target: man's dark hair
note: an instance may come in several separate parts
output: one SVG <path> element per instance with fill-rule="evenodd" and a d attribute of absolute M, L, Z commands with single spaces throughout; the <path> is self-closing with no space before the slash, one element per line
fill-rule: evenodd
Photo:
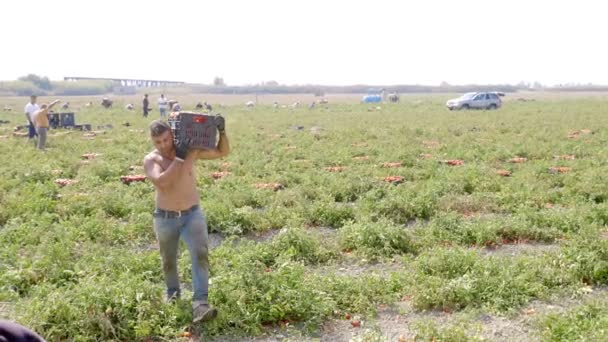
<path fill-rule="evenodd" d="M 159 120 L 155 120 L 153 121 L 152 121 L 149 127 L 151 136 L 153 137 L 157 137 L 170 130 L 171 129 L 168 123 L 164 121 Z"/>

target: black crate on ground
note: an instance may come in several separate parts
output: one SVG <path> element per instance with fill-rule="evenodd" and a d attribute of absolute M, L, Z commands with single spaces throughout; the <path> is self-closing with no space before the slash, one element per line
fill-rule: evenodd
<path fill-rule="evenodd" d="M 87 131 L 91 131 L 92 129 L 92 128 L 91 124 L 80 124 L 70 127 L 75 130 Z"/>
<path fill-rule="evenodd" d="M 75 122 L 74 113 L 59 113 L 60 121 L 60 126 L 63 127 L 71 127 L 75 125 Z"/>
<path fill-rule="evenodd" d="M 173 132 L 175 140 L 185 143 L 189 148 L 200 149 L 209 149 L 216 148 L 217 144 L 216 140 L 217 136 L 217 130 L 214 116 L 193 112 L 173 112 L 169 117 L 168 122 Z"/>
<path fill-rule="evenodd" d="M 49 113 L 48 115 L 49 123 L 50 127 L 54 129 L 60 127 L 60 118 L 59 113 Z"/>

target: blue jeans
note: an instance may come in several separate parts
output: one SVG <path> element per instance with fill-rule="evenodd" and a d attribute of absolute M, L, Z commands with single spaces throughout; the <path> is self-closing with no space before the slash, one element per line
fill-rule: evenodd
<path fill-rule="evenodd" d="M 35 136 L 37 136 L 38 135 L 34 126 L 33 122 L 28 120 L 29 121 L 28 132 L 28 138 L 31 139 Z"/>
<path fill-rule="evenodd" d="M 159 108 L 160 116 L 162 118 L 164 118 L 166 115 L 166 111 L 168 111 L 164 108 Z"/>
<path fill-rule="evenodd" d="M 167 217 L 163 215 L 156 210 L 154 213 L 154 225 L 155 231 L 159 244 L 162 264 L 167 290 L 167 297 L 179 297 L 181 293 L 178 276 L 177 261 L 179 241 L 181 237 L 188 247 L 190 254 L 192 266 L 192 276 L 194 293 L 193 300 L 200 301 L 198 300 L 207 301 L 208 297 L 208 272 L 209 268 L 208 251 L 208 230 L 205 216 L 200 208 L 197 208 L 192 211 L 180 217 Z"/>

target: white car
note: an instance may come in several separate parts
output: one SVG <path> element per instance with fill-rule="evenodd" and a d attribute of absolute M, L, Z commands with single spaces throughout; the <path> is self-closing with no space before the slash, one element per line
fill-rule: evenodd
<path fill-rule="evenodd" d="M 467 109 L 487 109 L 492 110 L 502 107 L 502 102 L 499 96 L 504 96 L 504 94 L 499 92 L 471 92 L 465 94 L 458 98 L 448 100 L 446 103 L 447 108 L 450 110 L 458 109 L 456 110 Z"/>

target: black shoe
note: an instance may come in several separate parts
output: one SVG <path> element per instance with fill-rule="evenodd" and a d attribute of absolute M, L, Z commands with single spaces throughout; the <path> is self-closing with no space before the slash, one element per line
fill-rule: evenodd
<path fill-rule="evenodd" d="M 213 319 L 217 316 L 218 312 L 215 308 L 211 307 L 208 303 L 204 303 L 195 304 L 195 307 L 193 309 L 193 322 L 195 323 L 201 321 L 208 321 Z"/>

